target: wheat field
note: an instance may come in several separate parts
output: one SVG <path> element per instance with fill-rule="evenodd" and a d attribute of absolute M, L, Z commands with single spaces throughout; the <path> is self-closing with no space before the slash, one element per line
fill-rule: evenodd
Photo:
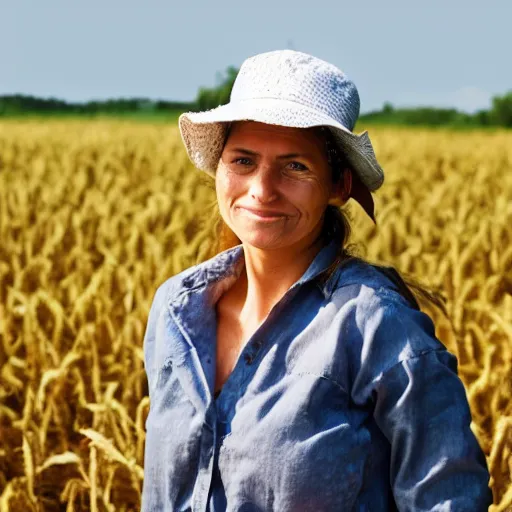
<path fill-rule="evenodd" d="M 142 342 L 150 305 L 158 285 L 176 273 L 208 257 L 213 229 L 209 207 L 214 207 L 215 192 L 187 160 L 176 126 L 108 121 L 5 121 L 0 122 L 0 512 L 61 511 L 139 511 L 143 477 L 144 427 L 149 405 L 143 362 Z M 436 323 L 437 335 L 459 359 L 459 373 L 467 392 L 473 417 L 472 427 L 487 456 L 494 498 L 491 512 L 512 511 L 512 132 L 459 132 L 377 127 L 369 131 L 386 174 L 385 186 L 376 193 L 377 228 L 364 216 L 357 205 L 348 208 L 353 219 L 353 240 L 367 258 L 392 265 L 445 294 L 448 318 L 436 309 L 427 308 Z"/>

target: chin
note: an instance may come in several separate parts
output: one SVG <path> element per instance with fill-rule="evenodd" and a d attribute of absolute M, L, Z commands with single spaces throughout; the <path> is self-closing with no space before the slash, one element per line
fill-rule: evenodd
<path fill-rule="evenodd" d="M 290 245 L 290 241 L 286 238 L 282 236 L 278 236 L 268 233 L 255 233 L 251 234 L 245 233 L 241 236 L 237 235 L 244 245 L 248 245 L 263 250 L 267 250 L 274 249 L 283 248 Z"/>

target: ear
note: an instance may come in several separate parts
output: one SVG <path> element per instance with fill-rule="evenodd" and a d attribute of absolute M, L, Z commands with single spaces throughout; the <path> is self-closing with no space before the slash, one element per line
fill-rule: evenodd
<path fill-rule="evenodd" d="M 345 168 L 342 172 L 342 176 L 334 188 L 329 200 L 328 203 L 337 206 L 341 206 L 346 203 L 351 196 L 352 186 L 352 172 L 350 168 Z"/>

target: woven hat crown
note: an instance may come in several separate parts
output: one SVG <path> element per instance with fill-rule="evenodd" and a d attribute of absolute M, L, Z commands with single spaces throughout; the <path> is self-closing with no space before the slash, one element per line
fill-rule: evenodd
<path fill-rule="evenodd" d="M 260 54 L 249 58 L 243 62 L 233 86 L 230 101 L 234 102 L 257 99 L 278 99 L 296 102 L 324 113 L 353 132 L 360 110 L 360 98 L 355 84 L 337 67 L 323 60 L 301 52 L 290 50 L 278 50 Z"/>

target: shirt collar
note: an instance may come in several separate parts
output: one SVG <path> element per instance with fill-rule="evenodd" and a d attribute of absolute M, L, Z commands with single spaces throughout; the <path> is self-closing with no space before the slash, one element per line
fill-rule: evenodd
<path fill-rule="evenodd" d="M 215 282 L 239 273 L 242 267 L 243 245 L 239 244 L 218 254 L 212 258 L 196 266 L 192 273 L 187 273 L 178 287 L 183 293 L 204 285 Z M 300 279 L 294 283 L 293 287 L 299 287 L 309 281 L 314 279 L 332 264 L 336 256 L 338 249 L 339 241 L 333 239 L 329 243 L 322 247 Z M 326 298 L 329 299 L 337 282 L 337 272 L 334 272 L 327 281 L 323 284 L 317 281 L 317 285 Z"/>

